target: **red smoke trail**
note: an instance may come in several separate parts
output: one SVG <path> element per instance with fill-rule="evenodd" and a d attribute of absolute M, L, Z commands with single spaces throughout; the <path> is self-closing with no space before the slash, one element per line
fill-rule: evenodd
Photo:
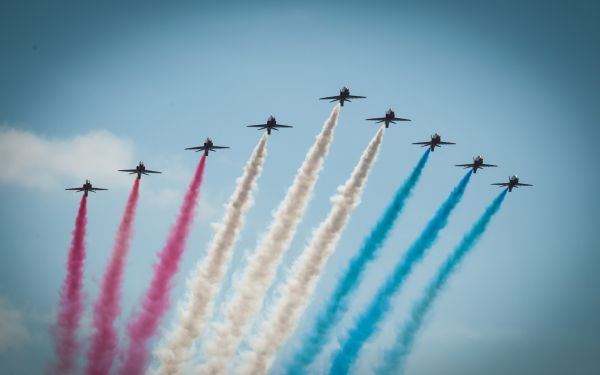
<path fill-rule="evenodd" d="M 57 353 L 57 361 L 53 370 L 59 374 L 65 374 L 70 372 L 74 369 L 76 356 L 79 346 L 77 342 L 76 333 L 83 310 L 82 291 L 83 264 L 85 256 L 85 238 L 87 218 L 87 196 L 84 194 L 81 199 L 70 246 L 67 263 L 67 274 L 62 287 L 60 299 L 60 309 L 58 314 L 56 328 L 54 332 L 55 344 L 55 349 Z"/>
<path fill-rule="evenodd" d="M 159 261 L 155 266 L 154 276 L 142 302 L 142 309 L 133 315 L 127 327 L 129 338 L 128 346 L 124 355 L 124 363 L 120 370 L 120 374 L 129 375 L 141 374 L 146 368 L 149 356 L 149 351 L 147 347 L 148 342 L 156 332 L 160 320 L 169 306 L 170 281 L 177 271 L 179 261 L 184 250 L 190 227 L 192 223 L 204 169 L 206 156 L 202 156 L 193 179 L 184 198 L 176 223 L 172 229 L 166 245 L 159 255 Z"/>
<path fill-rule="evenodd" d="M 94 329 L 88 356 L 87 374 L 108 375 L 116 354 L 118 343 L 118 334 L 114 323 L 121 311 L 120 301 L 121 297 L 123 272 L 126 258 L 129 250 L 129 246 L 133 233 L 132 229 L 136 211 L 139 194 L 140 179 L 136 178 L 129 196 L 123 216 L 118 229 L 111 258 L 106 269 L 99 298 L 94 307 L 93 325 Z"/>

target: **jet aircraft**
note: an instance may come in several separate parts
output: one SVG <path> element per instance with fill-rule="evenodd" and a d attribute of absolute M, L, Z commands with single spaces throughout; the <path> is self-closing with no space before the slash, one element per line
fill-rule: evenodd
<path fill-rule="evenodd" d="M 385 123 L 385 127 L 388 128 L 390 123 L 396 123 L 396 121 L 411 121 L 410 119 L 400 118 L 395 117 L 395 112 L 391 109 L 390 109 L 385 113 L 385 117 L 373 118 L 369 118 L 365 120 L 372 121 L 376 121 L 376 123 Z"/>
<path fill-rule="evenodd" d="M 138 165 L 135 169 L 125 169 L 119 170 L 117 171 L 125 172 L 129 172 L 129 174 L 137 174 L 137 178 L 140 179 L 142 174 L 147 175 L 151 173 L 157 174 L 158 173 L 162 173 L 162 172 L 150 170 L 147 169 L 142 161 L 140 161 Z"/>
<path fill-rule="evenodd" d="M 258 128 L 258 130 L 262 130 L 266 129 L 268 134 L 270 135 L 271 134 L 271 130 L 276 130 L 276 131 L 280 130 L 277 128 L 291 128 L 294 126 L 285 125 L 281 124 L 277 124 L 276 119 L 274 116 L 270 116 L 265 124 L 252 125 L 248 125 L 247 127 L 256 128 Z"/>
<path fill-rule="evenodd" d="M 473 173 L 476 173 L 477 169 L 482 169 L 485 167 L 497 167 L 497 165 L 487 164 L 483 163 L 483 157 L 479 155 L 473 158 L 473 163 L 455 165 L 459 167 L 464 167 L 465 169 L 470 168 L 472 169 Z"/>
<path fill-rule="evenodd" d="M 428 146 L 432 152 L 435 150 L 435 147 L 439 147 L 442 145 L 454 145 L 457 143 L 441 141 L 441 137 L 439 134 L 435 133 L 436 134 L 431 135 L 431 141 L 417 142 L 412 143 L 415 145 L 423 145 L 421 146 L 426 147 Z"/>
<path fill-rule="evenodd" d="M 524 183 L 520 183 L 519 180 L 518 176 L 514 175 L 510 176 L 508 182 L 502 183 L 493 183 L 490 185 L 494 185 L 502 187 L 508 187 L 509 192 L 511 192 L 513 188 L 517 188 L 520 186 L 532 186 L 534 185 Z"/>
<path fill-rule="evenodd" d="M 339 101 L 341 106 L 343 106 L 345 101 L 351 102 L 352 101 L 348 99 L 356 99 L 365 98 L 367 97 L 363 96 L 350 95 L 350 90 L 346 87 L 344 86 L 340 91 L 339 95 L 335 96 L 323 97 L 319 99 L 322 100 L 330 100 L 330 102 L 332 102 Z"/>
<path fill-rule="evenodd" d="M 68 188 L 64 189 L 67 190 L 81 192 L 83 191 L 85 196 L 87 197 L 88 196 L 88 192 L 92 192 L 108 190 L 109 189 L 101 188 L 95 188 L 90 181 L 91 180 L 86 179 L 85 183 L 80 187 L 72 188 Z"/>
<path fill-rule="evenodd" d="M 215 151 L 218 149 L 227 149 L 230 147 L 222 146 L 215 146 L 210 138 L 207 138 L 203 145 L 204 146 L 197 146 L 193 147 L 185 148 L 185 150 L 195 150 L 196 152 L 203 151 L 205 156 L 208 156 L 209 151 Z"/>

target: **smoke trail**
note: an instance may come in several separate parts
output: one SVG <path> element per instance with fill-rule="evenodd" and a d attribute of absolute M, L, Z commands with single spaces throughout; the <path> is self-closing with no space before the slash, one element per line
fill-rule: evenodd
<path fill-rule="evenodd" d="M 61 290 L 60 303 L 60 309 L 57 318 L 56 327 L 54 331 L 55 347 L 57 356 L 57 360 L 51 371 L 60 374 L 66 374 L 74 370 L 75 366 L 75 361 L 79 346 L 76 335 L 83 309 L 82 285 L 83 271 L 83 265 L 85 257 L 85 240 L 87 217 L 87 196 L 84 194 L 81 199 L 75 223 L 75 227 L 72 233 L 72 240 L 69 251 L 67 263 L 67 273 Z"/>
<path fill-rule="evenodd" d="M 224 216 L 218 230 L 209 247 L 206 258 L 198 264 L 195 272 L 188 282 L 188 294 L 186 304 L 181 306 L 179 318 L 173 330 L 168 337 L 164 347 L 157 352 L 161 363 L 156 373 L 163 374 L 180 374 L 192 355 L 192 347 L 194 340 L 200 336 L 205 325 L 211 314 L 215 296 L 218 292 L 220 284 L 230 260 L 233 247 L 243 226 L 246 212 L 252 206 L 252 192 L 261 173 L 266 156 L 266 148 L 268 137 L 266 132 L 259 141 L 245 167 L 243 175 L 238 179 L 236 188 L 230 199 Z"/>
<path fill-rule="evenodd" d="M 332 330 L 341 319 L 347 309 L 349 297 L 356 289 L 362 279 L 366 265 L 376 257 L 377 253 L 385 242 L 391 229 L 402 210 L 406 201 L 419 179 L 430 155 L 431 150 L 427 149 L 409 176 L 398 189 L 392 201 L 366 239 L 357 253 L 351 260 L 344 274 L 338 282 L 337 286 L 324 309 L 319 313 L 313 326 L 309 331 L 310 335 L 302 340 L 303 344 L 302 348 L 285 367 L 284 373 L 292 375 L 302 375 L 308 372 L 307 368 L 321 351 L 326 344 Z"/>
<path fill-rule="evenodd" d="M 277 351 L 284 342 L 296 328 L 301 315 L 310 301 L 322 268 L 334 250 L 353 210 L 360 202 L 360 198 L 370 170 L 375 161 L 383 138 L 384 130 L 382 126 L 378 131 L 361 156 L 359 162 L 344 185 L 339 187 L 337 196 L 332 198 L 333 205 L 329 214 L 315 231 L 310 242 L 295 263 L 285 285 L 281 286 L 279 290 L 279 299 L 274 305 L 258 332 L 258 337 L 251 341 L 253 350 L 247 354 L 241 368 L 241 372 L 250 375 L 266 373 L 271 365 Z"/>
<path fill-rule="evenodd" d="M 421 296 L 412 308 L 409 319 L 405 322 L 398 335 L 394 344 L 384 354 L 384 361 L 382 365 L 376 373 L 379 374 L 397 374 L 402 370 L 406 359 L 412 349 L 415 338 L 423 323 L 423 319 L 431 307 L 433 302 L 459 264 L 474 246 L 485 231 L 491 219 L 499 210 L 507 192 L 506 189 L 501 192 L 487 208 L 484 213 L 473 226 L 465 235 L 460 243 L 448 257 L 440 267 L 437 273 L 428 285 Z"/>
<path fill-rule="evenodd" d="M 408 250 L 399 263 L 364 311 L 358 318 L 349 332 L 346 340 L 334 355 L 330 372 L 332 374 L 346 374 L 357 359 L 358 353 L 366 341 L 377 331 L 379 323 L 389 310 L 391 305 L 391 300 L 411 271 L 413 266 L 422 259 L 427 249 L 433 245 L 440 231 L 444 228 L 451 213 L 461 199 L 469 182 L 472 173 L 470 170 L 461 180 L 427 225 L 421 234 Z"/>
<path fill-rule="evenodd" d="M 308 153 L 285 197 L 274 214 L 272 223 L 267 233 L 260 241 L 245 270 L 236 286 L 236 292 L 224 310 L 225 318 L 224 322 L 216 326 L 216 337 L 206 344 L 204 350 L 208 362 L 199 370 L 203 373 L 220 374 L 225 373 L 238 345 L 247 331 L 250 320 L 260 308 L 263 298 L 275 275 L 275 271 L 283 253 L 288 246 L 296 231 L 297 226 L 304 213 L 306 207 L 332 140 L 340 109 L 339 103 L 334 108 Z"/>
<path fill-rule="evenodd" d="M 205 166 L 206 156 L 202 155 L 195 173 L 184 198 L 176 223 L 172 228 L 169 237 L 165 246 L 159 255 L 159 261 L 154 267 L 154 273 L 151 283 L 141 304 L 141 310 L 135 313 L 128 324 L 127 330 L 129 338 L 128 346 L 124 355 L 124 362 L 119 373 L 126 375 L 137 375 L 143 372 L 147 364 L 149 353 L 147 346 L 148 342 L 156 332 L 159 322 L 169 306 L 170 284 L 172 278 L 178 270 L 178 264 L 184 250 L 194 215 Z"/>
<path fill-rule="evenodd" d="M 129 196 L 121 222 L 118 229 L 111 258 L 106 269 L 99 298 L 94 307 L 93 325 L 94 330 L 88 355 L 87 373 L 100 375 L 109 374 L 116 354 L 118 342 L 118 333 L 114 324 L 121 311 L 120 304 L 123 272 L 126 258 L 133 233 L 132 231 L 139 194 L 140 179 L 136 178 Z"/>

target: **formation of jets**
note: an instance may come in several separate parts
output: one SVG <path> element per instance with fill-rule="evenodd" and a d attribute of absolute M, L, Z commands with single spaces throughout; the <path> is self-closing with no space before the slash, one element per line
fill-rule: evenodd
<path fill-rule="evenodd" d="M 341 107 L 346 102 L 351 102 L 351 99 L 362 99 L 367 97 L 363 96 L 351 95 L 348 87 L 344 86 L 337 95 L 319 98 L 321 100 L 329 100 L 333 102 L 339 101 Z M 276 118 L 271 115 L 264 124 L 246 125 L 250 128 L 257 128 L 257 130 L 266 130 L 269 136 L 272 130 L 278 130 L 282 128 L 293 128 L 290 125 L 278 124 Z M 396 117 L 395 112 L 391 109 L 387 110 L 384 117 L 367 118 L 366 121 L 375 121 L 375 123 L 383 123 L 387 129 L 390 124 L 395 124 L 400 121 L 412 121 L 409 119 Z M 433 152 L 435 148 L 444 145 L 453 145 L 457 144 L 453 142 L 442 141 L 440 134 L 436 133 L 431 136 L 431 141 L 415 142 L 412 144 L 427 147 Z M 211 138 L 207 138 L 203 145 L 185 148 L 185 150 L 194 150 L 197 152 L 203 151 L 205 156 L 208 156 L 210 151 L 215 151 L 221 149 L 228 149 L 228 146 L 215 146 Z M 475 173 L 480 169 L 487 167 L 497 167 L 497 165 L 489 164 L 485 164 L 482 155 L 475 156 L 472 163 L 462 164 L 457 164 L 456 166 L 471 170 Z M 122 169 L 117 171 L 133 174 L 137 174 L 137 178 L 141 180 L 141 175 L 158 174 L 162 172 L 147 169 L 142 161 L 133 169 Z M 508 182 L 494 183 L 492 185 L 507 187 L 509 192 L 514 188 L 534 185 L 519 182 L 519 178 L 515 175 L 509 177 Z M 86 197 L 90 191 L 95 192 L 109 189 L 92 187 L 90 180 L 86 180 L 82 187 L 70 188 L 65 189 L 84 193 Z"/>
<path fill-rule="evenodd" d="M 162 172 L 150 170 L 147 169 L 142 161 L 140 161 L 138 165 L 135 169 L 122 169 L 117 171 L 124 172 L 129 172 L 129 174 L 137 174 L 137 178 L 140 179 L 142 174 L 146 175 L 153 174 L 158 174 L 162 173 Z"/>

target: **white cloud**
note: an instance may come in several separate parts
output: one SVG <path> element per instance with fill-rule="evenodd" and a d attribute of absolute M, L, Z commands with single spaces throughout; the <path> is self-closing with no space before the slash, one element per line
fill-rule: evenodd
<path fill-rule="evenodd" d="M 6 352 L 21 347 L 31 340 L 31 335 L 25 324 L 24 319 L 20 311 L 10 305 L 7 301 L 0 297 L 0 353 Z"/>
<path fill-rule="evenodd" d="M 64 185 L 79 186 L 88 177 L 96 186 L 129 184 L 116 171 L 121 168 L 130 168 L 134 165 L 132 156 L 134 147 L 129 141 L 122 139 L 107 131 L 94 131 L 66 139 L 46 138 L 28 131 L 7 127 L 0 127 L 0 160 L 4 160 L 0 172 L 0 183 L 6 183 L 44 190 L 55 189 Z"/>

